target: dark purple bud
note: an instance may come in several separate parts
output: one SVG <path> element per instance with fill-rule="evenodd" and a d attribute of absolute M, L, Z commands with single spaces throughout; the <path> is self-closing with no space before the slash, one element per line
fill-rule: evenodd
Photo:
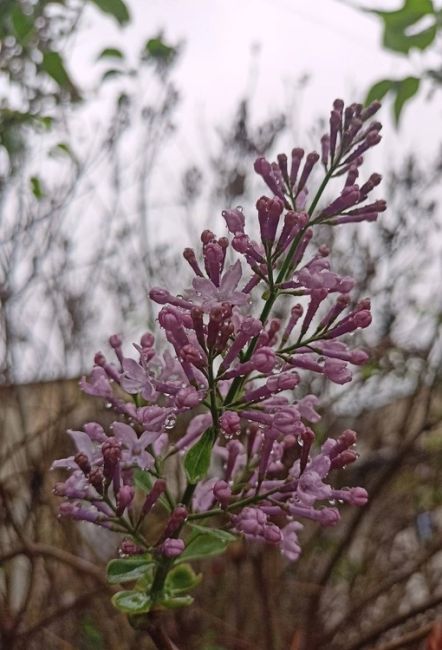
<path fill-rule="evenodd" d="M 296 182 L 300 164 L 304 155 L 304 150 L 300 148 L 294 148 L 292 151 L 292 156 L 290 176 L 290 184 L 292 188 L 296 185 Z"/>
<path fill-rule="evenodd" d="M 184 409 L 192 408 L 196 406 L 201 402 L 202 398 L 196 389 L 192 386 L 188 386 L 180 389 L 177 393 L 175 397 L 175 403 L 178 409 Z"/>
<path fill-rule="evenodd" d="M 232 497 L 232 492 L 230 487 L 228 483 L 224 480 L 220 480 L 215 483 L 213 489 L 213 493 L 215 498 L 223 509 L 227 507 L 231 501 Z"/>
<path fill-rule="evenodd" d="M 375 173 L 370 176 L 370 177 L 366 183 L 361 186 L 360 191 L 362 200 L 365 199 L 370 192 L 378 185 L 379 185 L 382 180 L 382 175 Z"/>
<path fill-rule="evenodd" d="M 326 134 L 322 136 L 321 141 L 321 161 L 324 166 L 327 166 L 330 153 L 330 135 Z"/>
<path fill-rule="evenodd" d="M 310 450 L 313 442 L 315 438 L 315 434 L 310 428 L 306 427 L 300 434 L 302 442 L 300 457 L 300 470 L 302 474 L 308 462 Z"/>
<path fill-rule="evenodd" d="M 381 141 L 382 137 L 377 130 L 373 130 L 368 133 L 366 138 L 364 142 L 356 148 L 354 152 L 347 157 L 343 162 L 344 165 L 348 164 L 353 162 L 366 151 L 370 148 L 376 145 Z"/>
<path fill-rule="evenodd" d="M 361 121 L 365 121 L 373 116 L 381 107 L 381 102 L 377 100 L 375 100 L 367 107 L 361 111 L 360 116 Z"/>
<path fill-rule="evenodd" d="M 166 538 L 160 547 L 160 551 L 164 556 L 169 558 L 173 558 L 178 556 L 184 551 L 185 545 L 184 541 L 181 539 L 170 538 Z"/>
<path fill-rule="evenodd" d="M 306 333 L 319 307 L 323 301 L 328 295 L 327 289 L 313 289 L 311 293 L 311 297 L 309 305 L 302 325 L 301 332 L 302 337 Z"/>
<path fill-rule="evenodd" d="M 119 554 L 121 557 L 128 556 L 140 555 L 144 552 L 143 548 L 137 545 L 129 538 L 124 538 L 119 547 Z"/>
<path fill-rule="evenodd" d="M 99 494 L 103 494 L 104 490 L 104 478 L 103 471 L 99 467 L 95 467 L 91 469 L 91 470 L 88 476 L 88 481 L 95 489 Z"/>
<path fill-rule="evenodd" d="M 202 232 L 200 237 L 201 241 L 204 245 L 206 245 L 216 239 L 214 233 L 207 229 Z"/>
<path fill-rule="evenodd" d="M 283 178 L 288 187 L 290 183 L 290 182 L 288 174 L 287 157 L 285 154 L 279 154 L 277 157 L 279 168 L 281 172 Z"/>
<path fill-rule="evenodd" d="M 303 308 L 300 304 L 296 304 L 291 310 L 291 314 L 288 321 L 282 337 L 282 342 L 285 343 L 288 339 L 293 329 L 303 313 Z"/>
<path fill-rule="evenodd" d="M 262 176 L 265 176 L 269 174 L 272 170 L 270 163 L 264 158 L 266 157 L 260 157 L 255 160 L 254 167 L 255 172 Z"/>
<path fill-rule="evenodd" d="M 231 438 L 241 433 L 240 424 L 240 417 L 237 412 L 231 411 L 226 411 L 220 416 L 219 421 L 220 425 L 224 433 L 227 438 Z"/>
<path fill-rule="evenodd" d="M 107 440 L 103 443 L 101 448 L 103 457 L 103 474 L 106 480 L 110 480 L 113 476 L 117 466 L 121 458 L 121 446 L 119 442 L 112 438 Z"/>
<path fill-rule="evenodd" d="M 336 199 L 326 208 L 321 212 L 320 217 L 321 219 L 325 219 L 334 215 L 339 214 L 351 206 L 356 204 L 360 197 L 360 192 L 356 185 L 352 187 L 346 187 L 344 192 Z"/>
<path fill-rule="evenodd" d="M 120 336 L 116 334 L 109 336 L 109 343 L 112 348 L 116 350 L 116 349 L 121 348 L 122 344 L 122 340 Z"/>
<path fill-rule="evenodd" d="M 355 209 L 349 210 L 347 214 L 352 215 L 358 215 L 373 212 L 379 213 L 385 211 L 387 207 L 386 200 L 378 200 L 370 204 Z"/>
<path fill-rule="evenodd" d="M 343 451 L 347 450 L 355 444 L 357 440 L 357 436 L 356 432 L 350 429 L 346 429 L 338 438 L 336 444 L 333 448 L 330 453 L 330 458 L 333 458 Z"/>
<path fill-rule="evenodd" d="M 142 336 L 140 340 L 140 344 L 142 348 L 152 348 L 154 344 L 154 336 L 149 332 L 145 332 Z"/>
<path fill-rule="evenodd" d="M 335 109 L 331 111 L 330 118 L 330 137 L 329 142 L 331 159 L 334 160 L 335 155 L 336 151 L 337 137 L 342 128 L 342 113 Z"/>
<path fill-rule="evenodd" d="M 146 498 L 142 508 L 142 514 L 147 515 L 151 510 L 154 505 L 159 498 L 166 490 L 167 485 L 165 480 L 161 479 L 155 480 L 155 482 Z"/>
<path fill-rule="evenodd" d="M 318 161 L 320 157 L 318 153 L 312 152 L 307 155 L 306 160 L 297 188 L 296 193 L 298 194 L 304 187 L 308 179 L 313 168 Z"/>
<path fill-rule="evenodd" d="M 194 250 L 191 248 L 185 248 L 183 252 L 183 256 L 189 264 L 196 275 L 200 277 L 204 277 L 204 276 L 198 264 Z M 164 304 L 163 302 L 159 304 Z"/>
<path fill-rule="evenodd" d="M 182 347 L 180 351 L 180 355 L 181 359 L 191 364 L 200 369 L 207 368 L 207 358 L 201 354 L 201 353 L 195 345 L 188 343 Z"/>
<path fill-rule="evenodd" d="M 187 517 L 188 513 L 187 508 L 183 505 L 178 505 L 173 511 L 170 516 L 167 522 L 163 537 L 165 538 L 169 537 L 179 529 L 185 521 Z"/>
<path fill-rule="evenodd" d="M 356 461 L 358 457 L 357 453 L 350 450 L 346 450 L 334 457 L 331 461 L 330 469 L 332 470 L 343 469 L 348 465 Z"/>
<path fill-rule="evenodd" d="M 133 486 L 127 485 L 123 485 L 119 490 L 117 496 L 117 515 L 121 517 L 124 512 L 128 506 L 132 503 L 135 493 Z"/>
<path fill-rule="evenodd" d="M 266 542 L 277 545 L 282 541 L 282 534 L 280 530 L 275 524 L 271 523 L 264 527 L 262 534 Z"/>
<path fill-rule="evenodd" d="M 80 452 L 75 455 L 74 460 L 79 467 L 86 476 L 90 473 L 91 469 L 91 466 L 88 458 L 85 453 L 81 452 Z"/>
<path fill-rule="evenodd" d="M 345 183 L 345 187 L 350 187 L 354 185 L 356 180 L 359 176 L 359 172 L 357 166 L 353 164 L 354 165 L 350 165 Z M 362 190 L 360 190 L 361 195 L 362 194 Z"/>

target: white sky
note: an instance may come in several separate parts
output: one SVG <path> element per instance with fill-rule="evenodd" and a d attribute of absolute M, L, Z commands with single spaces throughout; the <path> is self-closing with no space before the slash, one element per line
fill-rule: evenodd
<path fill-rule="evenodd" d="M 201 123 L 208 125 L 220 124 L 233 109 L 246 88 L 250 87 L 251 51 L 254 45 L 260 44 L 257 82 L 253 84 L 254 110 L 257 118 L 265 117 L 272 109 L 285 107 L 292 96 L 294 83 L 305 73 L 311 74 L 311 81 L 305 90 L 295 123 L 308 127 L 314 117 L 327 116 L 332 99 L 340 95 L 348 101 L 360 101 L 370 83 L 385 77 L 399 77 L 420 72 L 424 64 L 422 55 L 416 52 L 409 58 L 384 51 L 381 47 L 381 23 L 375 16 L 352 9 L 346 1 L 328 0 L 127 0 L 132 12 L 133 23 L 122 31 L 91 9 L 86 16 L 83 29 L 78 37 L 70 65 L 75 77 L 81 82 L 93 83 L 96 66 L 89 65 L 103 46 L 120 46 L 135 57 L 145 39 L 163 29 L 168 42 L 185 41 L 185 46 L 175 74 L 177 83 L 184 93 L 179 115 L 184 146 L 198 145 L 198 134 Z M 439 95 L 431 103 L 425 101 L 422 92 L 420 98 L 405 109 L 401 131 L 398 137 L 385 111 L 383 116 L 388 143 L 389 156 L 411 147 L 426 153 L 434 150 L 435 135 L 439 135 L 441 110 Z M 391 9 L 401 6 L 399 0 L 366 0 L 368 6 Z"/>

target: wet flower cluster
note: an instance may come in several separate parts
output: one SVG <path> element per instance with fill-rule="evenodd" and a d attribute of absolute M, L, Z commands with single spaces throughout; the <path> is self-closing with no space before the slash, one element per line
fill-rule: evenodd
<path fill-rule="evenodd" d="M 376 220 L 386 202 L 368 198 L 382 179 L 377 173 L 358 183 L 364 153 L 379 142 L 381 125 L 371 119 L 380 106 L 377 102 L 364 109 L 359 103 L 345 107 L 341 100 L 334 101 L 329 131 L 321 140 L 320 153 L 294 148 L 290 159 L 282 153 L 273 164 L 261 156 L 254 165 L 272 195 L 258 198 L 255 215 L 246 216 L 241 208 L 225 210 L 222 215 L 228 231 L 220 238 L 208 229 L 201 234 L 201 254 L 187 247 L 182 254 L 194 273 L 191 286 L 176 295 L 165 288 L 150 288 L 149 298 L 159 305 L 157 336 L 147 332 L 135 346 L 136 358 L 125 356 L 119 335 L 109 338 L 114 360 L 97 353 L 91 375 L 80 382 L 83 392 L 103 400 L 115 413 L 115 420 L 107 434 L 98 423 L 87 423 L 81 431 L 69 431 L 77 450 L 74 456 L 54 462 L 53 467 L 68 469 L 70 477 L 55 486 L 55 493 L 63 498 L 60 515 L 90 522 L 127 535 L 120 548 L 124 554 L 150 553 L 157 558 L 177 558 L 186 548 L 186 525 L 197 520 L 261 542 L 279 546 L 285 556 L 294 561 L 301 551 L 298 536 L 303 520 L 312 520 L 323 526 L 334 526 L 340 519 L 338 504 L 364 505 L 368 493 L 361 487 L 334 489 L 329 481 L 331 473 L 357 460 L 355 432 L 348 430 L 316 447 L 314 428 L 319 419 L 319 398 L 302 390 L 305 374 L 316 373 L 339 385 L 352 380 L 352 368 L 368 360 L 367 351 L 350 346 L 345 337 L 371 323 L 370 299 L 352 302 L 353 279 L 333 272 L 328 247 L 313 245 L 314 227 Z M 320 205 L 326 186 L 334 178 L 343 183 L 339 195 L 328 204 Z M 167 479 L 175 462 L 186 480 L 179 489 Z M 176 424 L 188 411 L 186 432 L 177 437 Z M 283 319 L 273 317 L 275 304 L 285 314 Z M 149 526 L 149 518 L 155 508 L 156 526 Z M 161 532 L 156 523 L 162 511 L 164 515 Z M 322 165 L 322 183 L 315 180 Z M 135 497 L 141 487 L 142 498 Z"/>

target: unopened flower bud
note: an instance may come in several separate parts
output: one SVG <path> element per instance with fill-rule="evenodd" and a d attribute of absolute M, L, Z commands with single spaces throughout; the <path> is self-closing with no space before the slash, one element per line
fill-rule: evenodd
<path fill-rule="evenodd" d="M 173 558 L 178 556 L 184 551 L 185 545 L 184 541 L 181 539 L 170 538 L 166 538 L 160 547 L 160 550 L 163 555 L 169 558 Z"/>
<path fill-rule="evenodd" d="M 85 453 L 81 452 L 80 452 L 75 455 L 74 460 L 82 471 L 86 476 L 90 473 L 91 469 L 91 466 L 88 458 Z"/>

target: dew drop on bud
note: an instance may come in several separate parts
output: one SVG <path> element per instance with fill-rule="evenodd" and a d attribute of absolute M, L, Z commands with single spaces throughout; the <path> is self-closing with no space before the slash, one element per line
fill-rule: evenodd
<path fill-rule="evenodd" d="M 330 505 L 334 505 L 336 504 L 336 500 L 334 499 L 330 499 L 329 502 Z"/>
<path fill-rule="evenodd" d="M 175 425 L 176 421 L 176 416 L 172 414 L 171 414 L 167 416 L 164 424 L 164 428 L 167 430 L 168 430 L 172 429 Z"/>
<path fill-rule="evenodd" d="M 105 404 L 105 408 L 108 409 L 112 408 L 112 403 L 110 402 L 106 402 Z"/>

